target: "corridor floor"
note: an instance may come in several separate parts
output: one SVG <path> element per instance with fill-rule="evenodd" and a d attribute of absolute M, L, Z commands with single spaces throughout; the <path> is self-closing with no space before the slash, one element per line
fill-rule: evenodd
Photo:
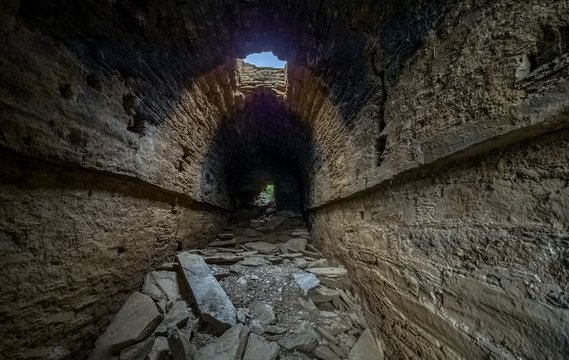
<path fill-rule="evenodd" d="M 357 296 L 352 292 L 346 269 L 335 261 L 325 258 L 310 242 L 310 235 L 299 216 L 291 213 L 280 213 L 269 218 L 233 224 L 208 247 L 177 253 L 176 262 L 166 263 L 147 275 L 141 289 L 130 297 L 100 338 L 90 359 L 151 360 L 172 359 L 176 360 L 273 359 L 382 359 L 383 355 L 368 329 Z"/>

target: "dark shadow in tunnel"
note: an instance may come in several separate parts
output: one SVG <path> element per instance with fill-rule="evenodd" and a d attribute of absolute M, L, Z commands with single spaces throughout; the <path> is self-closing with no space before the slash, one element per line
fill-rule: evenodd
<path fill-rule="evenodd" d="M 86 81 L 98 87 L 97 73 L 121 77 L 131 94 L 122 95 L 125 111 L 132 114 L 132 123 L 126 127 L 141 136 L 146 136 L 146 123 L 160 127 L 170 121 L 187 91 L 199 77 L 220 65 L 254 52 L 272 50 L 280 58 L 298 66 L 305 66 L 325 84 L 328 96 L 340 114 L 340 124 L 352 130 L 361 108 L 383 96 L 383 79 L 375 68 L 372 48 L 383 43 L 395 46 L 394 41 L 416 29 L 411 24 L 416 17 L 423 24 L 413 36 L 413 46 L 417 46 L 438 11 L 439 7 L 426 7 L 425 17 L 411 16 L 409 9 L 424 9 L 418 2 L 378 4 L 332 0 L 325 6 L 299 0 L 294 6 L 282 1 L 220 3 L 212 1 L 196 1 L 120 0 L 105 2 L 86 0 L 81 2 L 65 0 L 20 0 L 19 14 L 30 29 L 37 30 L 63 43 L 92 73 Z M 253 168 L 255 162 L 276 163 L 291 169 L 300 184 L 302 201 L 306 203 L 311 175 L 322 162 L 315 160 L 319 153 L 309 125 L 289 112 L 284 105 L 263 120 L 266 126 L 256 126 L 246 114 L 266 107 L 259 98 L 248 105 L 220 127 L 209 149 L 202 180 L 203 200 L 209 194 L 235 188 L 234 180 L 227 175 L 240 176 L 240 169 Z M 386 14 L 394 18 L 404 18 L 407 30 L 399 30 L 399 24 L 389 34 L 380 32 L 383 25 L 376 19 Z M 97 120 L 86 117 L 76 119 L 84 125 L 105 128 Z M 392 52 L 401 56 L 392 62 L 400 63 L 411 55 L 406 46 L 403 53 L 399 47 Z M 261 128 L 273 128 L 279 131 L 260 135 Z M 337 7 L 345 10 L 340 16 L 329 10 Z M 218 186 L 204 185 L 222 179 Z M 248 145 L 243 145 L 245 137 L 251 139 Z M 218 157 L 226 159 L 223 164 L 218 164 Z M 289 119 L 275 124 L 277 118 Z M 314 20 L 314 14 L 320 14 L 318 21 Z M 306 24 L 315 24 L 309 31 Z M 285 137 L 290 143 L 282 143 Z"/>
<path fill-rule="evenodd" d="M 208 151 L 208 159 L 218 159 L 219 163 L 208 163 L 209 169 L 203 173 L 201 190 L 205 193 L 224 191 L 219 188 L 211 188 L 211 183 L 206 175 L 210 172 L 214 172 L 216 177 L 223 180 L 221 186 L 225 187 L 231 204 L 235 207 L 239 205 L 238 195 L 243 187 L 252 186 L 260 186 L 266 182 L 266 176 L 274 180 L 278 209 L 304 211 L 309 194 L 311 175 L 318 170 L 313 167 L 319 163 L 318 159 L 320 151 L 308 123 L 289 110 L 283 100 L 275 93 L 262 92 L 250 95 L 242 109 L 228 117 L 218 129 Z"/>

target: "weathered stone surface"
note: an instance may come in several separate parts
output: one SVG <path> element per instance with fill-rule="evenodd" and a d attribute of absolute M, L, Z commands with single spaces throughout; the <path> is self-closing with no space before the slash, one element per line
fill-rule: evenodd
<path fill-rule="evenodd" d="M 147 274 L 142 287 L 141 292 L 148 295 L 157 301 L 165 300 L 166 301 L 176 301 L 180 300 L 181 294 L 176 271 L 155 271 Z"/>
<path fill-rule="evenodd" d="M 236 324 L 236 311 L 233 305 L 217 281 L 211 273 L 209 268 L 201 256 L 187 253 L 179 253 L 177 258 L 186 280 L 191 290 L 199 312 L 204 321 L 221 330 L 227 329 Z"/>
<path fill-rule="evenodd" d="M 115 316 L 111 323 L 97 341 L 96 346 L 89 358 L 91 360 L 106 359 L 113 353 L 117 353 L 128 346 L 143 340 L 153 332 L 162 319 L 162 317 L 152 299 L 148 296 L 138 292 L 134 292 Z"/>
<path fill-rule="evenodd" d="M 316 333 L 312 327 L 306 323 L 302 323 L 296 328 L 291 330 L 293 331 L 286 335 L 278 341 L 278 344 L 289 351 L 294 350 L 298 350 L 309 353 L 317 346 L 318 342 L 318 337 Z"/>
<path fill-rule="evenodd" d="M 348 357 L 349 360 L 363 360 L 372 359 L 383 360 L 384 358 L 383 350 L 377 347 L 377 343 L 374 338 L 370 330 L 366 329 L 362 334 L 356 343 L 351 350 Z"/>
<path fill-rule="evenodd" d="M 249 313 L 252 318 L 260 321 L 261 325 L 270 325 L 276 321 L 276 317 L 272 306 L 268 304 L 257 301 L 255 301 L 248 306 Z"/>
<path fill-rule="evenodd" d="M 166 308 L 166 313 L 162 321 L 154 332 L 160 335 L 166 335 L 169 329 L 173 327 L 181 327 L 187 322 L 189 318 L 189 314 L 186 302 L 184 301 L 178 301 L 169 304 Z"/>
<path fill-rule="evenodd" d="M 53 343 L 71 349 L 73 359 L 90 346 L 81 340 L 105 320 L 141 281 L 140 274 L 181 248 L 204 244 L 224 217 L 222 207 L 232 204 L 229 181 L 259 164 L 274 163 L 294 169 L 319 247 L 348 265 L 354 284 L 372 308 L 371 316 L 386 342 L 386 352 L 399 357 L 447 358 L 450 352 L 458 357 L 555 358 L 566 345 L 567 273 L 565 269 L 567 226 L 566 166 L 567 161 L 567 32 L 569 12 L 565 1 L 530 2 L 503 0 L 498 5 L 468 1 L 325 1 L 321 3 L 264 1 L 214 3 L 201 0 L 161 4 L 120 1 L 102 5 L 98 2 L 7 0 L 0 5 L 0 28 L 4 51 L 0 51 L 0 87 L 2 170 L 1 263 L 11 265 L 4 269 L 2 309 L 6 322 L 0 331 L 0 352 L 20 359 L 27 352 L 49 353 L 44 344 Z M 266 71 L 225 59 L 267 49 L 267 39 L 276 40 L 275 52 L 289 63 L 286 71 Z"/>
<path fill-rule="evenodd" d="M 308 291 L 316 287 L 320 284 L 320 280 L 317 277 L 317 276 L 311 273 L 297 273 L 299 274 L 294 274 L 293 277 L 295 282 L 299 287 L 305 297 L 308 293 Z"/>
<path fill-rule="evenodd" d="M 251 266 L 255 267 L 258 266 L 271 265 L 270 261 L 269 261 L 262 257 L 256 256 L 251 256 L 253 257 L 248 257 L 243 260 L 238 264 L 245 266 Z"/>
<path fill-rule="evenodd" d="M 136 344 L 131 346 L 124 349 L 120 352 L 120 360 L 145 360 L 152 347 L 154 343 L 155 337 L 151 336 Z"/>
<path fill-rule="evenodd" d="M 341 360 L 339 356 L 338 356 L 332 351 L 330 347 L 322 345 L 318 345 L 314 350 L 314 354 L 318 359 L 325 360 Z M 377 358 L 371 357 L 370 356 L 369 360 L 375 359 Z"/>
<path fill-rule="evenodd" d="M 169 353 L 169 347 L 167 337 L 159 336 L 155 338 L 152 348 L 147 356 L 147 360 L 165 360 Z"/>
<path fill-rule="evenodd" d="M 340 294 L 337 290 L 321 285 L 309 290 L 308 294 L 314 303 L 321 303 L 330 302 L 336 299 L 340 299 Z"/>
<path fill-rule="evenodd" d="M 249 328 L 241 324 L 237 324 L 228 330 L 212 344 L 207 345 L 196 352 L 194 356 L 194 360 L 210 360 L 214 359 L 219 360 L 241 360 L 246 347 L 247 341 L 249 334 Z"/>
<path fill-rule="evenodd" d="M 230 233 L 223 233 L 218 235 L 218 238 L 224 240 L 229 240 L 234 238 L 234 234 Z"/>
<path fill-rule="evenodd" d="M 307 243 L 307 240 L 303 238 L 294 238 L 289 240 L 285 243 L 279 245 L 280 249 L 285 253 L 289 251 L 299 252 L 306 249 L 305 248 Z"/>
<path fill-rule="evenodd" d="M 244 246 L 251 250 L 253 250 L 257 251 L 262 254 L 266 254 L 269 253 L 274 252 L 278 249 L 277 245 L 272 244 L 264 242 L 259 241 L 257 242 L 248 242 L 244 244 Z"/>
<path fill-rule="evenodd" d="M 247 346 L 242 360 L 274 360 L 278 357 L 279 349 L 279 345 L 273 342 L 269 342 L 262 337 L 255 334 L 250 334 L 248 339 Z"/>
<path fill-rule="evenodd" d="M 231 246 L 236 244 L 237 242 L 237 240 L 233 238 L 230 238 L 230 239 L 214 241 L 208 244 L 209 247 L 218 247 Z"/>
<path fill-rule="evenodd" d="M 322 267 L 318 268 L 309 268 L 305 271 L 315 274 L 318 278 L 322 284 L 334 288 L 345 289 L 349 289 L 351 286 L 350 281 L 347 275 L 348 273 L 345 268 L 337 267 Z"/>
<path fill-rule="evenodd" d="M 188 337 L 177 328 L 169 328 L 167 339 L 169 350 L 174 360 L 190 360 L 192 357 L 192 351 L 190 342 Z"/>
<path fill-rule="evenodd" d="M 216 253 L 216 254 L 205 256 L 203 258 L 206 263 L 213 264 L 229 264 L 238 262 L 244 259 L 242 255 L 230 253 Z"/>

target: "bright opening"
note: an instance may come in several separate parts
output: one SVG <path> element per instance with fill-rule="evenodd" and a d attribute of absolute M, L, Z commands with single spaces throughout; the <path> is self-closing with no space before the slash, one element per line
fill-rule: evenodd
<path fill-rule="evenodd" d="M 272 52 L 262 52 L 260 53 L 256 53 L 248 55 L 244 60 L 246 63 L 254 65 L 258 67 L 283 68 L 284 68 L 287 62 L 279 60 Z"/>
<path fill-rule="evenodd" d="M 266 207 L 272 205 L 274 205 L 275 201 L 275 192 L 274 185 L 272 184 L 268 184 L 264 189 L 258 196 L 255 202 L 255 205 L 262 207 Z"/>

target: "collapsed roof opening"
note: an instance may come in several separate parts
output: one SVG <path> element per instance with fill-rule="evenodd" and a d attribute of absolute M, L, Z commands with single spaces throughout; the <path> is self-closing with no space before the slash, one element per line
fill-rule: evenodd
<path fill-rule="evenodd" d="M 254 53 L 249 55 L 244 59 L 245 63 L 259 67 L 271 68 L 284 69 L 287 63 L 281 60 L 275 56 L 273 52 L 262 52 L 258 53 Z"/>

